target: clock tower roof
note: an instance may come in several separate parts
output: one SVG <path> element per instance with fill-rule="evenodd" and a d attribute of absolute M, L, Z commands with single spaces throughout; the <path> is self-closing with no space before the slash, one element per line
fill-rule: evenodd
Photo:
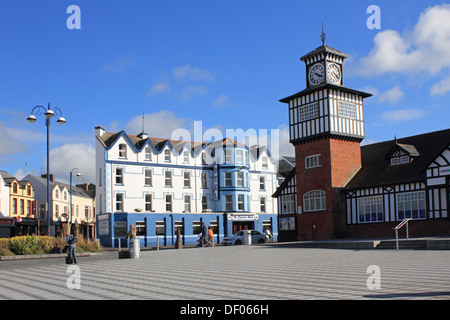
<path fill-rule="evenodd" d="M 290 96 L 282 99 L 278 101 L 285 103 L 289 103 L 291 100 L 305 95 L 318 90 L 321 89 L 329 88 L 344 91 L 350 93 L 361 95 L 364 99 L 365 98 L 372 96 L 372 94 L 352 89 L 342 86 L 335 85 L 328 83 L 324 83 L 324 84 L 314 87 L 310 87 L 297 93 Z"/>
<path fill-rule="evenodd" d="M 323 44 L 323 45 L 319 47 L 305 55 L 300 58 L 301 61 L 305 61 L 309 58 L 317 55 L 323 53 L 328 53 L 333 54 L 342 58 L 343 59 L 344 59 L 348 57 L 348 55 L 340 51 L 328 46 Z"/>

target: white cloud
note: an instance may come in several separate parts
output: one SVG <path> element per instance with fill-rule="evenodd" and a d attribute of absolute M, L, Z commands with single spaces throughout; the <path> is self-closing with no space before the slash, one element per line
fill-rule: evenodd
<path fill-rule="evenodd" d="M 194 68 L 189 65 L 184 65 L 186 66 L 174 67 L 172 70 L 172 74 L 175 79 L 180 80 L 186 80 L 207 81 L 212 81 L 215 79 L 215 75 L 213 72 L 199 68 L 198 67 Z"/>
<path fill-rule="evenodd" d="M 192 126 L 189 120 L 184 118 L 177 117 L 172 111 L 163 110 L 156 113 L 144 114 L 144 130 L 150 137 L 170 139 L 173 131 L 180 128 L 184 128 L 190 130 Z M 125 131 L 129 134 L 137 134 L 142 132 L 142 116 L 136 116 L 125 125 Z"/>
<path fill-rule="evenodd" d="M 166 81 L 162 81 L 162 82 L 157 83 L 151 87 L 150 88 L 147 93 L 147 95 L 161 94 L 166 92 L 170 91 L 170 86 Z"/>
<path fill-rule="evenodd" d="M 11 133 L 11 129 L 6 127 L 3 121 L 0 121 L 0 157 L 4 158 L 24 152 L 25 152 L 26 148 L 23 142 L 16 138 L 17 136 Z"/>
<path fill-rule="evenodd" d="M 196 97 L 202 96 L 207 94 L 207 88 L 204 86 L 197 85 L 199 86 L 192 85 L 188 85 L 178 94 L 176 96 L 180 101 L 186 102 L 190 101 Z"/>
<path fill-rule="evenodd" d="M 101 70 L 118 74 L 123 74 L 127 72 L 129 70 L 136 67 L 137 63 L 136 62 L 136 56 L 133 54 L 129 54 L 125 56 L 105 65 L 101 67 Z"/>
<path fill-rule="evenodd" d="M 222 108 L 227 107 L 232 105 L 232 104 L 229 100 L 229 96 L 225 94 L 221 94 L 213 103 L 213 107 L 216 108 Z"/>
<path fill-rule="evenodd" d="M 406 122 L 408 121 L 420 119 L 426 116 L 427 112 L 423 110 L 415 109 L 397 109 L 399 110 L 394 110 L 385 112 L 381 115 L 381 119 L 387 122 L 395 123 Z"/>
<path fill-rule="evenodd" d="M 76 144 L 66 144 L 59 147 L 55 148 L 50 151 L 50 172 L 55 175 L 55 179 L 62 182 L 68 182 L 70 171 L 76 167 L 80 172 L 81 176 L 78 181 L 73 180 L 74 185 L 76 183 L 90 182 L 95 183 L 95 148 L 90 144 L 78 143 Z M 42 163 L 42 167 L 46 170 L 46 158 Z"/>
<path fill-rule="evenodd" d="M 371 51 L 368 56 L 360 59 L 357 72 L 361 74 L 369 76 L 375 74 L 379 75 L 387 73 L 394 73 L 413 74 L 424 73 L 433 75 L 439 72 L 444 68 L 450 67 L 450 25 L 450 4 L 443 4 L 427 8 L 420 16 L 416 25 L 412 31 L 406 31 L 402 36 L 398 31 L 392 30 L 387 30 L 379 32 L 374 39 L 374 47 Z"/>
<path fill-rule="evenodd" d="M 387 91 L 379 96 L 379 101 L 382 102 L 387 102 L 391 104 L 395 104 L 396 103 L 404 97 L 404 94 L 400 87 L 397 86 Z"/>
<path fill-rule="evenodd" d="M 434 84 L 430 90 L 430 94 L 433 95 L 445 95 L 449 90 L 450 92 L 450 77 L 443 79 L 441 82 Z"/>

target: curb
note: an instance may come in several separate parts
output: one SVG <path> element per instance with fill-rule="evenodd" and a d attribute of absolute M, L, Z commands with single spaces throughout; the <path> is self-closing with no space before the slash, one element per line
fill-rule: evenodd
<path fill-rule="evenodd" d="M 4 256 L 0 256 L 0 261 L 22 260 L 34 259 L 38 259 L 59 258 L 66 258 L 68 255 L 65 253 L 58 253 L 54 254 L 46 254 L 26 255 L 22 255 Z M 80 252 L 75 254 L 78 257 L 85 257 L 93 255 L 102 254 L 102 252 Z"/>

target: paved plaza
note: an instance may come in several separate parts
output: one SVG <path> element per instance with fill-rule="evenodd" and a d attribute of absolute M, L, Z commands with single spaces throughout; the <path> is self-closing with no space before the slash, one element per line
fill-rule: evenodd
<path fill-rule="evenodd" d="M 220 300 L 241 299 L 252 300 L 331 299 L 450 299 L 450 250 L 356 250 L 289 248 L 262 245 L 229 247 L 173 249 L 141 251 L 140 259 L 117 259 L 117 252 L 106 252 L 96 256 L 80 257 L 78 274 L 60 259 L 45 259 L 16 262 L 12 261 L 0 261 L 0 299 L 171 299 Z M 377 272 L 368 274 L 368 268 Z M 79 275 L 77 283 L 73 277 Z"/>

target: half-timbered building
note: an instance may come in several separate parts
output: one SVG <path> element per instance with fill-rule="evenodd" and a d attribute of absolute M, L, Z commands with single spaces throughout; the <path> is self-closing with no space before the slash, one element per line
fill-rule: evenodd
<path fill-rule="evenodd" d="M 450 164 L 450 130 L 446 130 L 363 146 L 359 145 L 365 137 L 363 100 L 371 94 L 344 87 L 343 62 L 347 55 L 324 44 L 324 36 L 322 45 L 299 59 L 306 63 L 306 89 L 280 100 L 288 105 L 290 142 L 295 146 L 295 168 L 272 196 L 278 198 L 279 241 L 327 239 L 338 237 L 369 237 L 392 236 L 394 227 L 405 219 L 413 219 L 409 229 L 413 235 L 450 235 L 450 223 L 448 215 Z"/>

